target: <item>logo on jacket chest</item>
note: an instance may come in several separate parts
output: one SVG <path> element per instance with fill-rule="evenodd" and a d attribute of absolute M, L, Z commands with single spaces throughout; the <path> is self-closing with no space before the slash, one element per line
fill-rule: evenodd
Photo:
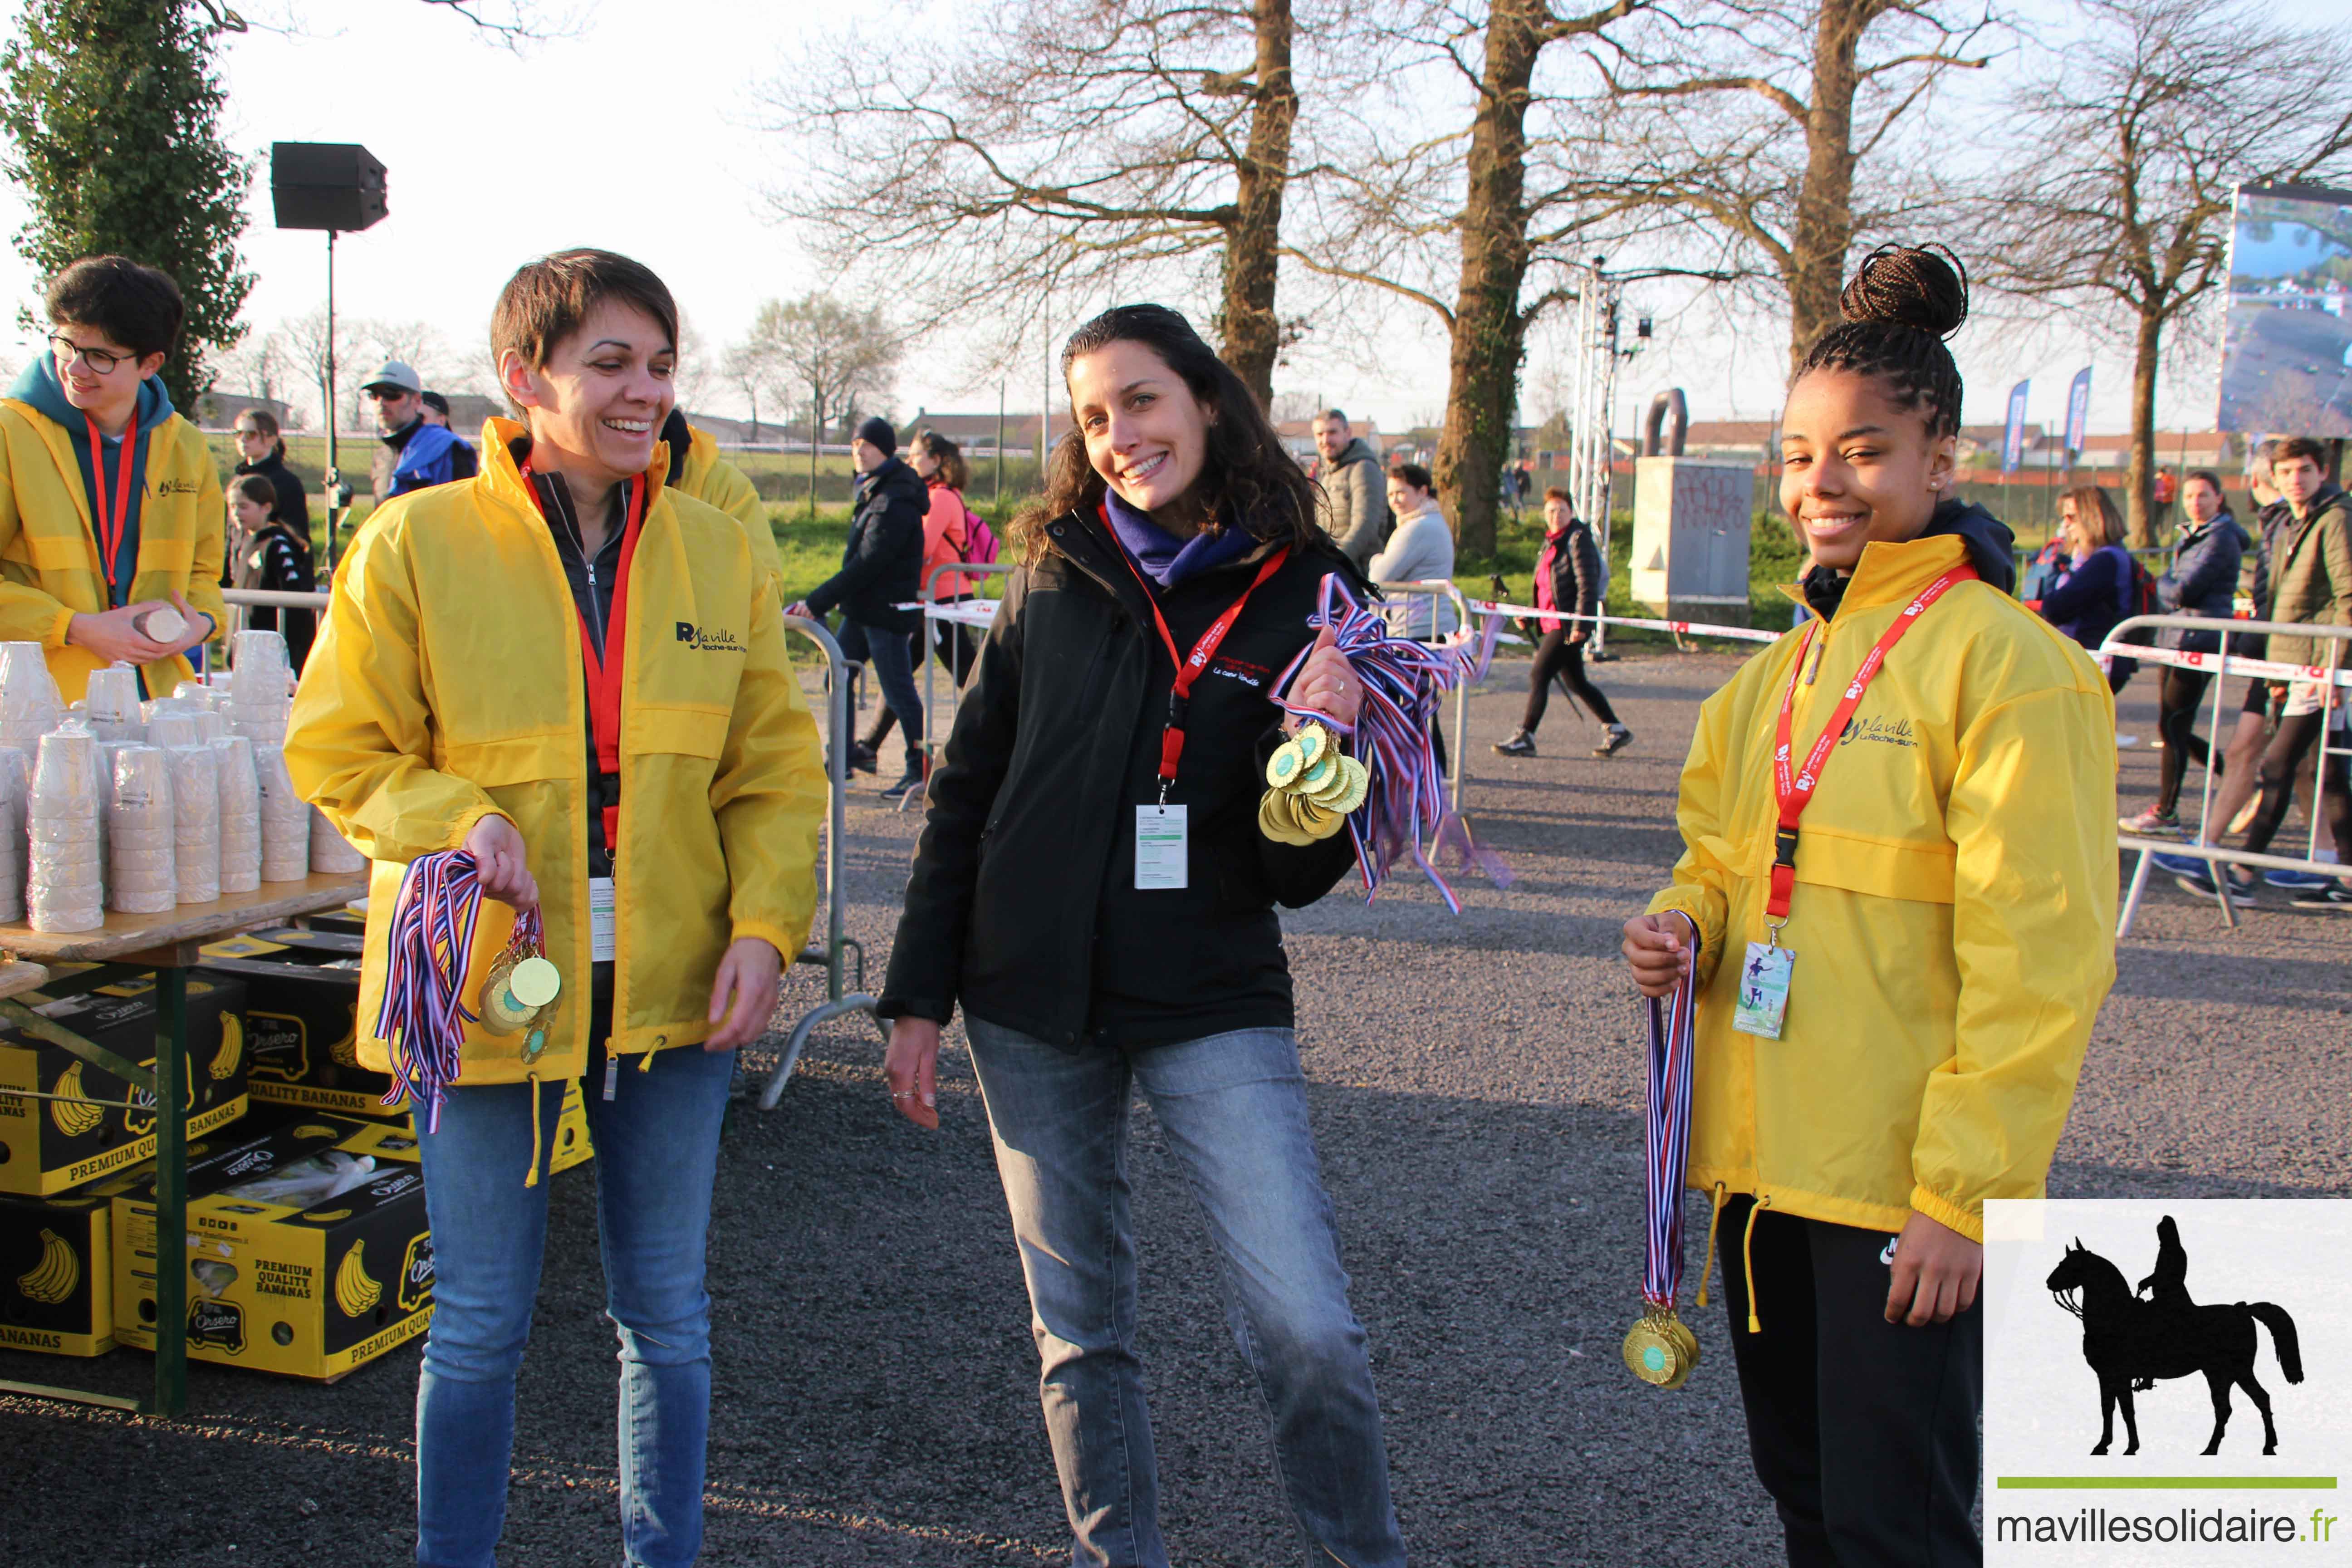
<path fill-rule="evenodd" d="M 189 479 L 167 479 L 155 485 L 154 493 L 160 497 L 181 495 L 195 495 L 198 490 L 197 482 Z"/>
<path fill-rule="evenodd" d="M 1229 654 L 1222 654 L 1213 660 L 1208 670 L 1211 675 L 1238 681 L 1255 689 L 1263 689 L 1273 673 L 1269 667 L 1234 657 Z"/>
<path fill-rule="evenodd" d="M 1857 716 L 1849 720 L 1838 744 L 1844 746 L 1858 741 L 1916 749 L 1918 743 L 1911 719 L 1880 716 Z"/>
<path fill-rule="evenodd" d="M 698 651 L 716 651 L 725 653 L 742 653 L 746 651 L 744 646 L 732 632 L 723 628 L 701 627 L 688 622 L 679 621 L 675 624 L 676 640 Z"/>

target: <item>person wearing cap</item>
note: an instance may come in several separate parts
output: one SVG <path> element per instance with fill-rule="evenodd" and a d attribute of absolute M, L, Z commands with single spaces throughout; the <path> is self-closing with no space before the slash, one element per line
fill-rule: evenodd
<path fill-rule="evenodd" d="M 798 610 L 821 617 L 838 605 L 844 616 L 837 640 L 845 659 L 872 665 L 885 701 L 896 716 L 906 743 L 906 766 L 900 779 L 879 793 L 894 800 L 920 786 L 927 776 L 923 710 L 913 675 L 910 637 L 923 624 L 919 609 L 899 609 L 917 601 L 924 547 L 923 522 L 929 502 L 927 485 L 896 453 L 898 435 L 888 421 L 870 416 L 858 426 L 851 448 L 858 474 L 850 528 L 840 571 L 809 595 Z"/>
<path fill-rule="evenodd" d="M 417 373 L 403 361 L 388 361 L 361 390 L 374 405 L 380 444 L 373 464 L 373 497 L 377 507 L 396 496 L 471 476 L 476 470 L 473 449 L 459 440 L 443 425 L 436 425 L 425 418 L 425 391 Z"/>
<path fill-rule="evenodd" d="M 138 666 L 144 695 L 163 696 L 196 674 L 188 653 L 212 637 L 226 617 L 219 586 L 225 549 L 224 504 L 217 467 L 205 438 L 173 407 L 159 373 L 178 338 L 184 315 L 181 291 L 167 274 L 121 257 L 100 256 L 78 259 L 57 274 L 45 293 L 49 342 L 0 400 L 0 640 L 38 643 L 66 702 L 81 700 L 89 672 L 120 660 Z"/>
<path fill-rule="evenodd" d="M 428 424 L 451 432 L 456 447 L 452 458 L 457 479 L 470 478 L 479 471 L 478 452 L 474 445 L 457 433 L 451 420 L 450 404 L 446 395 L 436 390 L 427 389 L 420 394 L 423 417 Z"/>

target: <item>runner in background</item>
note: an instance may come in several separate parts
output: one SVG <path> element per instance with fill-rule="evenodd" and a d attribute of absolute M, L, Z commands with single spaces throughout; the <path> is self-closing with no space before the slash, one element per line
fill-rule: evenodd
<path fill-rule="evenodd" d="M 2199 616 L 2225 624 L 2231 618 L 2246 540 L 2227 507 L 2218 474 L 2200 469 L 2188 475 L 2182 495 L 2187 522 L 2176 544 L 2172 565 L 2157 584 L 2158 608 L 2162 613 Z M 2209 746 L 2195 731 L 2199 705 L 2212 679 L 2210 671 L 2163 667 L 2159 687 L 2159 793 L 2153 805 L 2119 822 L 2124 831 L 2140 836 L 2179 833 L 2178 802 L 2189 763 L 2206 763 Z M 2217 654 L 2222 643 L 2219 630 L 2160 630 L 2156 646 L 2189 652 Z"/>
<path fill-rule="evenodd" d="M 1590 618 L 1546 622 L 1530 669 L 1528 695 L 1518 731 L 1494 749 L 1506 756 L 1530 757 L 1536 754 L 1534 737 L 1547 711 L 1550 685 L 1556 676 L 1593 717 L 1605 726 L 1602 739 L 1591 752 L 1596 757 L 1611 757 L 1632 743 L 1633 732 L 1618 720 L 1609 700 L 1583 671 L 1583 651 L 1595 626 Z M 1569 491 L 1555 486 L 1545 492 L 1546 542 L 1535 570 L 1536 607 L 1589 617 L 1599 615 L 1601 602 L 1601 558 L 1589 524 L 1574 515 Z"/>
<path fill-rule="evenodd" d="M 1752 659 L 1704 705 L 1682 782 L 1677 822 L 1686 847 L 1670 886 L 1625 927 L 1624 953 L 1645 996 L 1696 986 L 1696 1072 L 1687 1180 L 1717 1204 L 1732 1340 L 1756 1471 L 1777 1505 L 1792 1565 L 1974 1563 L 1982 1375 L 1982 1206 L 1987 1198 L 2040 1197 L 2097 1009 L 2111 982 L 2116 892 L 2112 700 L 2088 655 L 2015 602 L 2010 530 L 1952 495 L 1962 381 L 1944 340 L 1966 317 L 1966 283 L 1948 251 L 1886 247 L 1869 256 L 1842 298 L 1844 321 L 1815 341 L 1792 383 L 1780 426 L 1783 503 L 1815 560 L 1800 587 L 1814 618 Z"/>

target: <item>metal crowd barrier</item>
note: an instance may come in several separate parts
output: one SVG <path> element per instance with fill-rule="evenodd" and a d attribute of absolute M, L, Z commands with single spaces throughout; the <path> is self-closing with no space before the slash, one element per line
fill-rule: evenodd
<path fill-rule="evenodd" d="M 926 775 L 919 788 L 908 790 L 899 799 L 898 809 L 903 812 L 912 800 L 928 798 L 929 777 L 943 744 L 942 727 L 932 721 L 937 660 L 930 643 L 934 626 L 968 624 L 953 617 L 957 601 L 942 605 L 936 599 L 937 584 L 945 575 L 975 576 L 1008 574 L 1015 569 L 1012 563 L 943 563 L 926 575 L 919 602 L 924 616 L 921 648 L 924 675 L 923 700 L 925 734 L 922 745 L 926 762 Z M 961 685 L 965 673 L 952 666 L 949 729 L 960 706 Z M 951 661 L 958 644 L 950 638 L 948 650 Z"/>
<path fill-rule="evenodd" d="M 2316 859 L 2320 825 L 2319 795 L 2330 759 L 2352 757 L 2352 745 L 2331 746 L 2330 739 L 2347 705 L 2346 689 L 2352 686 L 2352 671 L 2341 657 L 2352 648 L 2352 627 L 2298 623 L 2229 620 L 2181 614 L 2131 616 L 2116 624 L 2096 653 L 2103 664 L 2118 658 L 2212 673 L 2212 717 L 2199 816 L 2200 841 L 2211 805 L 2216 766 L 2226 752 L 2224 688 L 2231 673 L 2263 679 L 2324 683 L 2323 718 L 2314 752 L 2311 825 L 2303 858 L 2126 835 L 2119 837 L 2119 850 L 2139 854 L 2119 917 L 2116 940 L 2129 935 L 2156 855 L 2168 854 L 2207 861 L 2332 877 L 2352 873 L 2352 868 Z M 2329 665 L 2304 667 L 2230 655 L 2231 637 L 2276 635 L 2326 639 L 2336 645 Z M 2212 655 L 2119 643 L 2123 635 L 2140 629 L 2180 629 L 2220 633 L 2221 648 Z M 2224 925 L 2234 930 L 2238 921 L 2224 871 L 2213 870 Z"/>
<path fill-rule="evenodd" d="M 825 763 L 828 781 L 828 812 L 825 860 L 825 937 L 822 945 L 812 943 L 796 956 L 794 963 L 823 966 L 827 973 L 827 1000 L 803 1016 L 791 1029 L 782 1053 L 758 1100 L 761 1110 L 774 1110 L 814 1027 L 837 1017 L 861 1011 L 873 1019 L 876 998 L 865 992 L 865 958 L 862 944 L 845 935 L 842 880 L 848 745 L 853 738 L 844 672 L 845 665 L 837 642 L 819 622 L 803 616 L 785 616 L 784 626 L 813 640 L 827 661 Z M 856 990 L 845 989 L 845 954 L 855 952 Z M 887 1044 L 888 1031 L 877 1017 L 874 1024 Z"/>

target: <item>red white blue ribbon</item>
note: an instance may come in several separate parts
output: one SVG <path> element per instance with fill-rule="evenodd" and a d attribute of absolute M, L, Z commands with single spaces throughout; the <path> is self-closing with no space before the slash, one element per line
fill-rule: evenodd
<path fill-rule="evenodd" d="M 1353 726 L 1286 700 L 1290 688 L 1314 649 L 1311 644 L 1297 656 L 1274 685 L 1276 704 L 1288 715 L 1315 721 L 1354 738 L 1352 752 L 1369 772 L 1366 801 L 1346 819 L 1370 902 L 1397 861 L 1410 855 L 1456 914 L 1461 904 L 1432 859 L 1451 847 L 1459 858 L 1457 870 L 1476 868 L 1500 887 L 1513 879 L 1498 856 L 1475 846 L 1466 826 L 1450 807 L 1431 737 L 1443 694 L 1469 678 L 1476 658 L 1454 646 L 1427 645 L 1393 634 L 1381 612 L 1358 601 L 1337 574 L 1322 579 L 1318 609 L 1307 624 L 1333 629 L 1337 647 L 1364 688 L 1361 706 Z"/>
<path fill-rule="evenodd" d="M 387 1043 L 394 1082 L 382 1102 L 390 1107 L 408 1094 L 422 1110 L 425 1131 L 437 1131 L 437 1117 L 447 1089 L 460 1076 L 465 1026 L 477 1019 L 462 1003 L 481 899 L 477 863 L 461 849 L 427 854 L 410 862 L 390 929 L 385 984 L 375 1033 Z M 517 914 L 512 945 L 540 951 L 543 944 L 541 912 L 535 908 Z"/>
<path fill-rule="evenodd" d="M 1684 1268 L 1683 1209 L 1691 1123 L 1695 1006 L 1700 942 L 1696 924 L 1685 915 L 1680 917 L 1688 931 L 1690 972 L 1680 978 L 1669 996 L 1647 999 L 1648 1030 L 1645 1186 L 1645 1261 L 1643 1292 L 1645 1301 L 1658 1310 L 1674 1308 Z"/>

